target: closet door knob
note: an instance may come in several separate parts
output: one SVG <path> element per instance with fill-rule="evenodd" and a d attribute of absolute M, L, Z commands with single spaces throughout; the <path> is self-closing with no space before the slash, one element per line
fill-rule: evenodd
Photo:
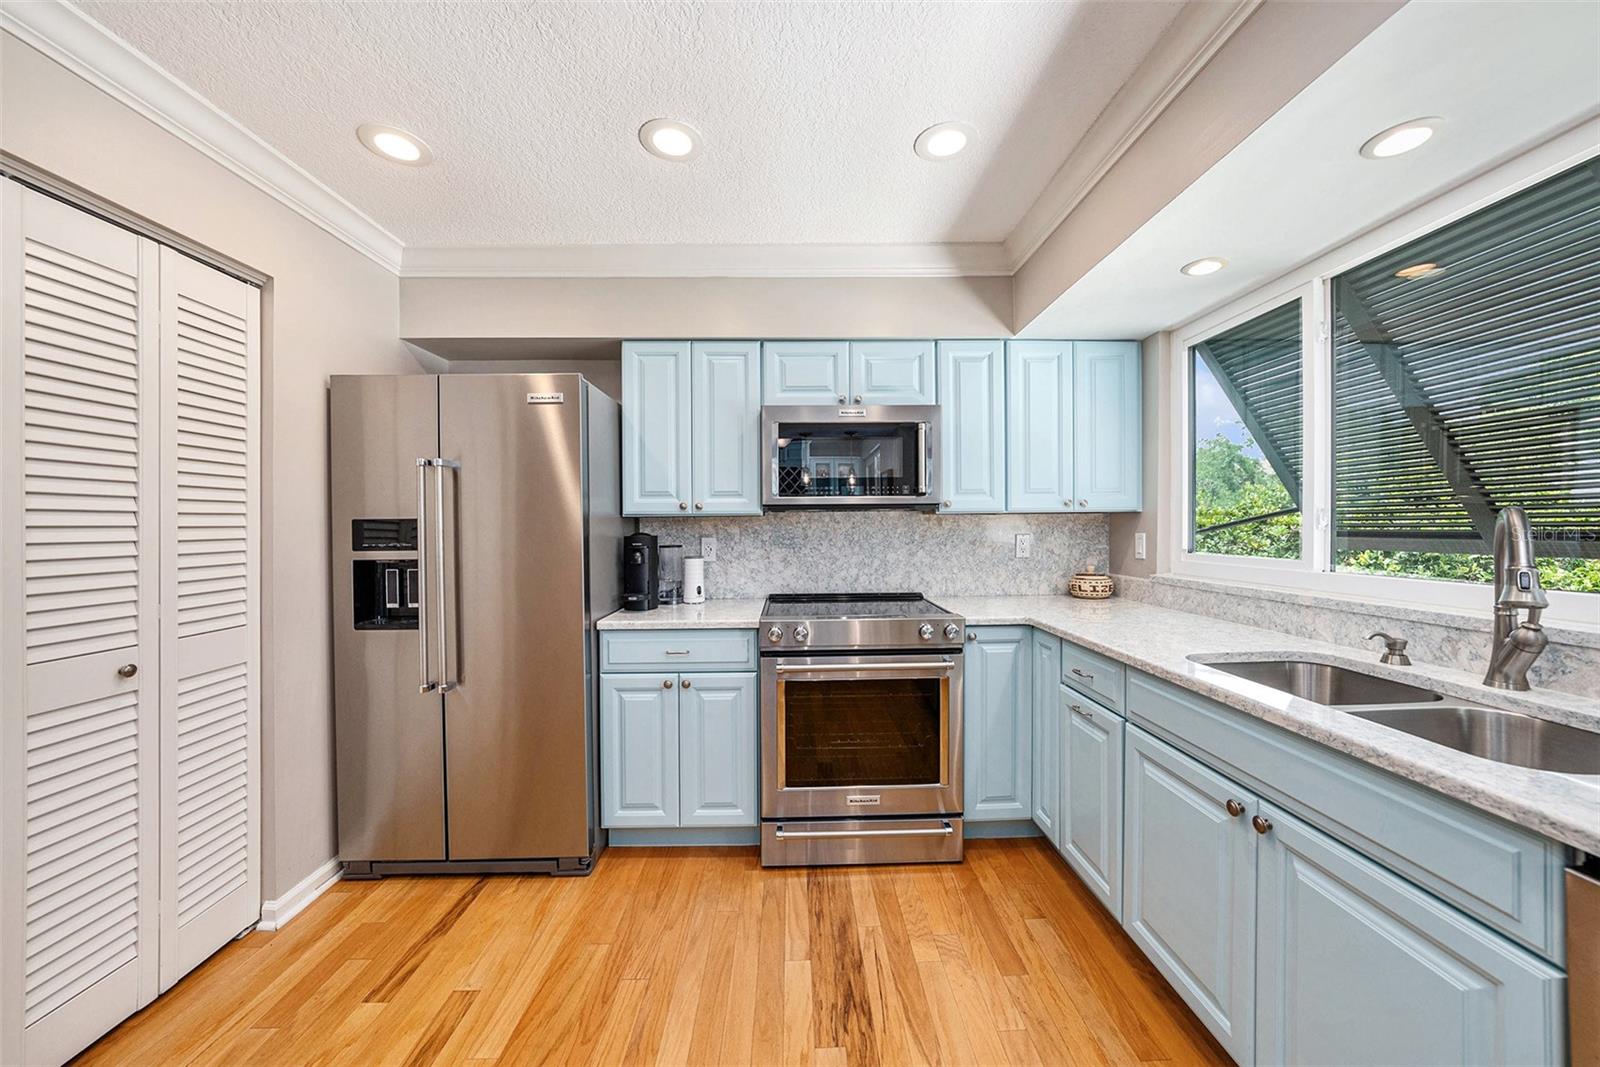
<path fill-rule="evenodd" d="M 125 679 L 133 677 L 137 674 L 138 668 L 136 664 L 130 663 L 118 668 L 116 672 L 118 676 Z"/>

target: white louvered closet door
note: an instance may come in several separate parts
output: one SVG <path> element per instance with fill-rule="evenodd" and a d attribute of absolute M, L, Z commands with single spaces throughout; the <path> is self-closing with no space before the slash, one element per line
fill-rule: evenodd
<path fill-rule="evenodd" d="M 160 983 L 163 990 L 260 917 L 259 795 L 259 290 L 167 248 L 160 249 L 161 449 L 162 700 L 161 705 L 161 914 Z"/>
<path fill-rule="evenodd" d="M 157 983 L 158 735 L 157 515 L 156 424 L 158 417 L 156 244 L 9 181 L 3 183 L 3 351 L 0 355 L 0 648 L 0 903 L 0 1061 L 58 1064 L 154 997 Z"/>

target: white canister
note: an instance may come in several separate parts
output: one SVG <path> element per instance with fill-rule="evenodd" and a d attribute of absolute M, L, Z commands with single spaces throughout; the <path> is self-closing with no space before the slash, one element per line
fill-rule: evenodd
<path fill-rule="evenodd" d="M 706 600 L 705 585 L 705 560 L 700 557 L 686 557 L 683 561 L 683 575 L 682 598 L 684 604 L 701 604 Z"/>

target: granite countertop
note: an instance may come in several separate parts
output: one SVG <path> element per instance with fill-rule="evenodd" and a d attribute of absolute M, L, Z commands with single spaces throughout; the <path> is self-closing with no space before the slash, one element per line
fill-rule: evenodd
<path fill-rule="evenodd" d="M 1063 596 L 933 597 L 938 604 L 964 617 L 969 625 L 1027 625 L 1039 628 L 1263 720 L 1277 725 L 1541 834 L 1600 855 L 1600 778 L 1549 773 L 1480 759 L 1214 669 L 1203 663 L 1283 654 L 1354 667 L 1373 674 L 1428 687 L 1450 696 L 1600 731 L 1600 700 L 1554 692 L 1510 693 L 1483 687 L 1478 674 L 1421 663 L 1408 667 L 1387 667 L 1350 648 L 1114 597 L 1103 601 L 1078 600 Z M 753 628 L 758 624 L 762 600 L 730 600 L 675 606 L 642 613 L 620 612 L 600 621 L 600 629 Z"/>

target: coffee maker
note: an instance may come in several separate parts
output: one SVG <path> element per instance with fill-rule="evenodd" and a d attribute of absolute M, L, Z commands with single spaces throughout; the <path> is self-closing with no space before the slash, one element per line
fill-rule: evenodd
<path fill-rule="evenodd" d="M 639 611 L 652 610 L 658 606 L 659 551 L 657 537 L 647 533 L 632 533 L 623 539 L 623 581 L 622 606 L 624 610 Z"/>

